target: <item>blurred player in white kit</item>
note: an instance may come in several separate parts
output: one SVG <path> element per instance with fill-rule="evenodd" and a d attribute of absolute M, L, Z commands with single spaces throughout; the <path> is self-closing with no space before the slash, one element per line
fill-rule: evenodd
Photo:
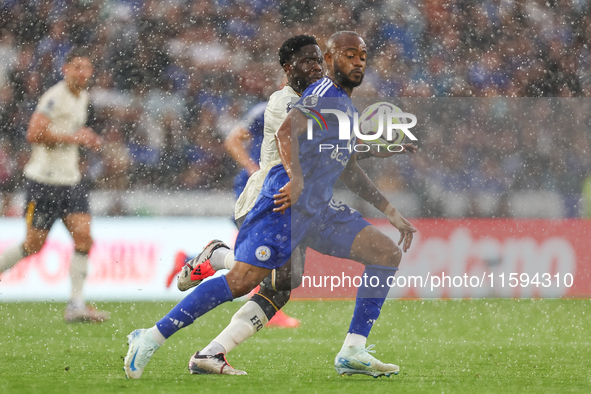
<path fill-rule="evenodd" d="M 88 193 L 81 181 L 82 176 L 79 170 L 79 146 L 97 150 L 101 148 L 101 137 L 86 126 L 89 96 L 86 90 L 94 69 L 88 54 L 83 49 L 73 49 L 68 55 L 62 69 L 64 78 L 42 95 L 30 121 L 26 137 L 28 142 L 32 144 L 31 156 L 24 170 L 26 182 L 26 202 L 25 215 L 27 226 L 27 231 L 24 243 L 11 246 L 0 256 L 0 273 L 8 269 L 24 258 L 41 251 L 51 228 L 57 219 L 61 218 L 74 241 L 74 252 L 70 261 L 71 295 L 64 316 L 67 322 L 85 321 L 101 322 L 110 318 L 107 312 L 99 311 L 86 304 L 83 294 L 83 290 L 88 268 L 88 254 L 93 243 L 90 231 L 91 217 L 89 213 Z"/>

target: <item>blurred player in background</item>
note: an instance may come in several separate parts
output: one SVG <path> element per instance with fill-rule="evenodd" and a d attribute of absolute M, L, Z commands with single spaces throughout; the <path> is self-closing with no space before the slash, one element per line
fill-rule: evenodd
<path fill-rule="evenodd" d="M 7 248 L 0 257 L 0 273 L 6 270 L 25 258 L 41 250 L 54 223 L 60 217 L 73 238 L 75 249 L 70 262 L 71 297 L 67 305 L 64 317 L 67 322 L 84 321 L 103 321 L 109 318 L 108 312 L 99 311 L 86 304 L 83 293 L 83 289 L 88 269 L 88 255 L 92 245 L 90 230 L 91 217 L 89 211 L 88 193 L 81 180 L 81 174 L 79 170 L 79 147 L 99 150 L 101 146 L 101 138 L 86 126 L 89 97 L 86 89 L 93 72 L 93 66 L 87 53 L 80 49 L 73 49 L 68 55 L 62 70 L 64 79 L 52 87 L 41 97 L 30 121 L 26 137 L 28 142 L 32 144 L 31 156 L 24 170 L 26 181 L 26 216 L 27 231 L 24 243 Z"/>
<path fill-rule="evenodd" d="M 353 88 L 362 83 L 367 55 L 365 44 L 359 35 L 353 32 L 338 32 L 329 39 L 325 57 L 330 75 L 309 86 L 295 110 L 291 111 L 276 133 L 281 162 L 270 169 L 254 207 L 248 214 L 240 230 L 236 243 L 236 263 L 227 275 L 214 278 L 199 286 L 150 329 L 133 331 L 128 337 L 129 349 L 123 365 L 128 378 L 140 378 L 143 370 L 156 350 L 173 334 L 210 310 L 251 290 L 274 269 L 283 266 L 291 256 L 292 248 L 303 240 L 317 251 L 338 257 L 347 257 L 365 265 L 364 277 L 377 278 L 382 285 L 375 288 L 366 284 L 359 288 L 351 326 L 341 350 L 335 360 L 335 368 L 339 374 L 389 375 L 398 373 L 398 366 L 381 362 L 369 354 L 371 347 L 365 348 L 366 339 L 379 314 L 389 288 L 384 284 L 398 269 L 402 253 L 410 247 L 415 229 L 382 195 L 357 164 L 355 157 L 346 147 L 355 142 L 354 134 L 348 141 L 338 140 L 334 130 L 339 130 L 339 125 L 332 119 L 329 127 L 320 131 L 320 138 L 312 141 L 305 138 L 307 120 L 301 111 L 306 111 L 307 105 L 316 106 L 319 97 L 338 98 L 338 108 L 353 117 L 355 110 L 350 98 Z M 339 177 L 350 189 L 380 210 L 401 233 L 399 244 L 404 243 L 401 251 L 389 238 L 363 219 L 359 213 L 332 200 L 332 188 Z M 210 373 L 240 375 L 247 374 L 230 367 L 223 353 L 209 355 L 198 352 L 190 359 L 189 370 L 193 373 Z M 338 148 L 338 155 L 325 151 L 318 152 L 318 142 L 329 143 Z M 274 309 L 272 301 L 265 299 L 267 306 L 261 310 Z"/>

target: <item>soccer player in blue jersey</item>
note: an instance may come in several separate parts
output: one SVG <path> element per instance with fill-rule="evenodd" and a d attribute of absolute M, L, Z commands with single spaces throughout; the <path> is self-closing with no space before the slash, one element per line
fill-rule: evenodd
<path fill-rule="evenodd" d="M 383 196 L 359 167 L 349 148 L 356 139 L 349 129 L 349 140 L 339 140 L 339 124 L 332 118 L 325 129 L 315 129 L 314 140 L 306 139 L 307 118 L 304 113 L 314 107 L 325 106 L 324 98 L 333 98 L 333 109 L 348 115 L 350 124 L 355 109 L 349 97 L 353 89 L 362 82 L 367 56 L 365 43 L 355 32 L 339 32 L 330 37 L 324 58 L 328 67 L 328 77 L 320 80 L 306 89 L 295 110 L 291 111 L 277 133 L 277 142 L 282 163 L 275 166 L 269 171 L 255 206 L 248 214 L 237 238 L 235 254 L 236 264 L 226 276 L 215 278 L 201 284 L 149 330 L 136 330 L 129 335 L 129 350 L 125 360 L 124 368 L 129 378 L 139 378 L 154 352 L 173 334 L 216 306 L 248 293 L 252 289 L 275 268 L 280 267 L 288 261 L 295 246 L 306 239 L 306 245 L 320 252 L 338 257 L 347 257 L 366 265 L 364 274 L 383 284 L 396 273 L 403 252 L 393 241 L 363 219 L 360 214 L 342 204 L 335 204 L 332 198 L 333 185 L 339 177 L 350 188 L 382 211 L 400 232 L 404 252 L 410 247 L 415 229 Z M 375 376 L 397 374 L 399 369 L 396 365 L 382 363 L 368 353 L 365 343 L 373 324 L 378 317 L 389 288 L 385 286 L 371 287 L 366 284 L 359 288 L 352 322 L 344 344 L 335 361 L 337 373 L 361 373 Z M 219 373 L 241 375 L 246 373 L 234 369 L 227 363 L 223 354 L 212 356 L 197 353 L 190 360 L 189 369 L 198 373 L 213 373 L 210 361 L 216 360 Z M 319 144 L 333 146 L 336 150 L 319 150 Z"/>

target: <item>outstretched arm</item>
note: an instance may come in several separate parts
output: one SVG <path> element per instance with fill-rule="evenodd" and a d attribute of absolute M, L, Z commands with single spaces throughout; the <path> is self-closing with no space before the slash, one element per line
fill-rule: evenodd
<path fill-rule="evenodd" d="M 403 251 L 407 251 L 411 245 L 413 237 L 413 233 L 417 231 L 408 220 L 407 220 L 390 204 L 363 170 L 359 166 L 357 163 L 356 155 L 352 155 L 347 165 L 340 178 L 346 186 L 356 194 L 371 204 L 386 215 L 392 225 L 400 231 L 401 235 L 398 245 L 404 242 L 403 247 Z"/>
<path fill-rule="evenodd" d="M 306 132 L 306 117 L 298 110 L 294 108 L 290 112 L 278 130 L 275 135 L 279 153 L 282 163 L 290 180 L 284 187 L 279 190 L 279 194 L 274 196 L 276 205 L 280 206 L 273 211 L 283 212 L 291 206 L 296 203 L 303 188 L 303 176 L 299 161 L 299 147 L 298 136 Z"/>

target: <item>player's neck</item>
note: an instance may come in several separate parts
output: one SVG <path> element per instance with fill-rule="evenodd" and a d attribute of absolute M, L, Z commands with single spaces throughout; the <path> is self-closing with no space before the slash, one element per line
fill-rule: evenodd
<path fill-rule="evenodd" d="M 301 96 L 303 92 L 306 89 L 302 89 L 297 86 L 298 85 L 290 82 L 289 81 L 286 85 L 292 88 L 297 94 Z"/>
<path fill-rule="evenodd" d="M 353 89 L 354 88 L 347 88 L 338 83 L 333 75 L 329 74 L 328 76 L 333 82 L 334 83 L 346 92 L 349 97 L 351 97 Z"/>

